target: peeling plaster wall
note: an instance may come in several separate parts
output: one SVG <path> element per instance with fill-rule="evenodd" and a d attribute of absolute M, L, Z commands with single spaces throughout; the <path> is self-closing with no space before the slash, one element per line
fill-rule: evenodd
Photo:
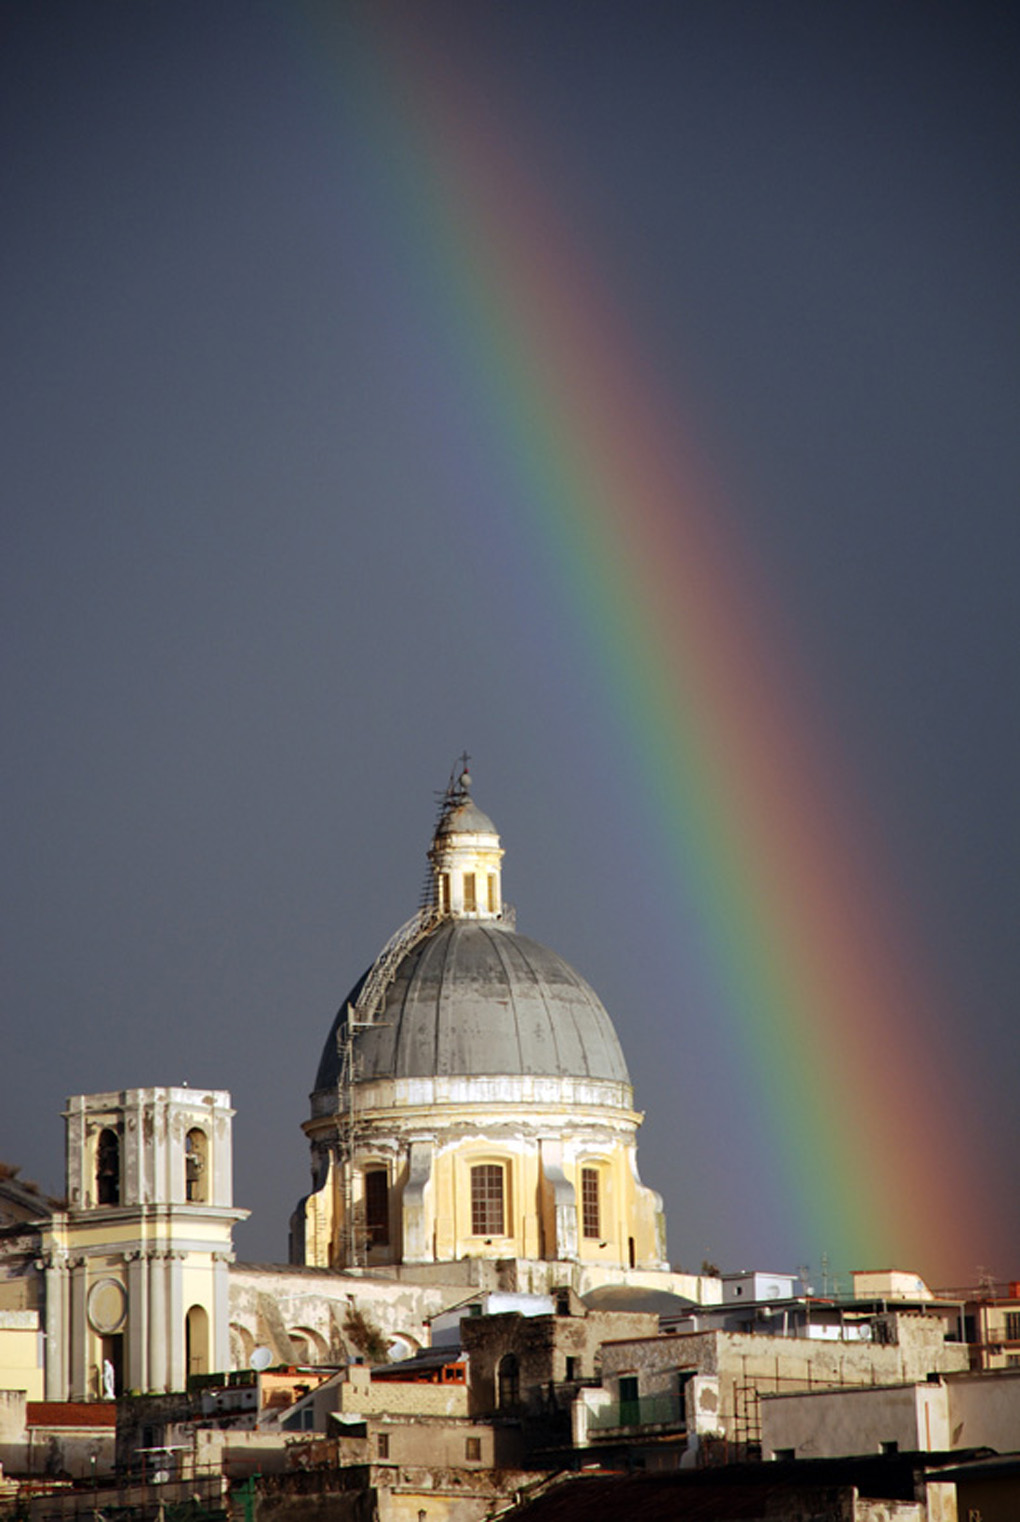
<path fill-rule="evenodd" d="M 646 1337 L 657 1331 L 657 1316 L 643 1313 L 591 1312 L 582 1316 L 526 1316 L 516 1313 L 465 1319 L 461 1324 L 462 1344 L 468 1355 L 472 1414 L 486 1414 L 496 1409 L 499 1362 L 511 1352 L 518 1360 L 521 1406 L 537 1415 L 543 1408 L 550 1384 L 567 1382 L 567 1357 L 576 1359 L 574 1380 L 597 1378 L 601 1344 L 606 1338 L 624 1335 Z"/>
<path fill-rule="evenodd" d="M 427 1319 L 464 1298 L 464 1285 L 406 1283 L 390 1279 L 366 1278 L 329 1271 L 265 1267 L 241 1264 L 230 1267 L 230 1314 L 234 1367 L 246 1365 L 255 1346 L 269 1347 L 275 1363 L 299 1362 L 291 1333 L 312 1334 L 312 1362 L 345 1363 L 362 1354 L 343 1327 L 352 1308 L 389 1338 L 398 1334 L 417 1348 L 428 1343 Z"/>

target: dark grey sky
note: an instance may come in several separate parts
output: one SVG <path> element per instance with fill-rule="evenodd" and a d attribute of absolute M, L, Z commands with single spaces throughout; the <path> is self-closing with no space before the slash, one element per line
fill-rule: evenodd
<path fill-rule="evenodd" d="M 632 809 L 630 747 L 545 576 L 522 510 L 456 403 L 467 382 L 434 310 L 410 197 L 394 199 L 405 122 L 397 86 L 373 96 L 347 50 L 374 46 L 362 7 L 257 3 L 12 3 L 4 7 L 0 73 L 5 475 L 2 582 L 4 1012 L 0 1154 L 52 1190 L 61 1185 L 61 1106 L 68 1093 L 181 1080 L 231 1089 L 236 1105 L 236 1198 L 255 1212 L 238 1237 L 243 1256 L 282 1258 L 289 1210 L 308 1182 L 301 1123 L 324 1036 L 342 996 L 417 900 L 437 790 L 462 746 L 472 751 L 477 797 L 504 833 L 506 890 L 523 929 L 573 960 L 614 1014 L 643 1110 L 642 1175 L 665 1195 L 675 1262 L 816 1268 L 824 1250 L 776 1206 L 769 1139 L 751 1134 L 735 1071 L 652 888 L 653 843 Z M 1002 1219 L 922 1273 L 1020 1273 L 1020 1227 L 1010 1167 L 1019 1147 L 1017 988 L 1018 307 L 1018 15 L 1011 5 L 554 4 L 416 7 L 416 21 L 454 76 L 467 78 L 607 289 L 638 353 L 722 488 L 747 555 L 779 609 L 860 811 L 872 820 L 922 957 L 950 1012 L 940 1037 L 983 1107 L 943 1118 L 998 1157 Z M 385 33 L 415 48 L 399 7 Z"/>

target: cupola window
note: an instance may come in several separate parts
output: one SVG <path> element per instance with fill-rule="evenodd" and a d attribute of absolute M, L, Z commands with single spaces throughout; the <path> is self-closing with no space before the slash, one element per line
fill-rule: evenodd
<path fill-rule="evenodd" d="M 120 1203 L 120 1141 L 117 1132 L 110 1128 L 104 1128 L 99 1134 L 96 1152 L 96 1191 L 97 1203 L 101 1205 L 116 1205 Z"/>
<path fill-rule="evenodd" d="M 463 882 L 463 895 L 464 909 L 466 913 L 477 913 L 476 873 L 464 873 Z"/>
<path fill-rule="evenodd" d="M 504 1167 L 498 1164 L 481 1164 L 471 1168 L 471 1200 L 472 1234 L 486 1238 L 505 1235 L 505 1192 Z"/>
<path fill-rule="evenodd" d="M 497 880 L 495 873 L 489 873 L 488 878 L 487 892 L 488 898 L 488 912 L 494 915 L 498 913 L 498 903 Z"/>

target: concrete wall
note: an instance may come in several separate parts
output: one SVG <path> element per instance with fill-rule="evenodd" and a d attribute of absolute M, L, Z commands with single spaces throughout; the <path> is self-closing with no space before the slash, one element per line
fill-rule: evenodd
<path fill-rule="evenodd" d="M 230 1480 L 241 1480 L 253 1474 L 268 1474 L 281 1473 L 288 1467 L 287 1450 L 290 1439 L 283 1434 L 207 1429 L 194 1429 L 194 1473 L 203 1474 L 221 1470 Z"/>
<path fill-rule="evenodd" d="M 1009 1453 L 1020 1446 L 1020 1371 L 1008 1374 L 989 1373 L 949 1377 L 944 1381 L 872 1389 L 820 1391 L 764 1397 L 762 1404 L 762 1452 L 766 1459 L 792 1449 L 797 1458 L 846 1456 L 880 1452 L 884 1444 L 896 1442 L 900 1450 L 928 1452 L 981 1447 Z"/>
<path fill-rule="evenodd" d="M 0 1473 L 18 1472 L 19 1466 L 23 1463 L 26 1443 L 26 1414 L 27 1398 L 24 1391 L 0 1389 Z"/>
<path fill-rule="evenodd" d="M 933 1299 L 932 1293 L 923 1280 L 914 1273 L 897 1270 L 855 1271 L 852 1275 L 854 1297 L 860 1299 Z"/>
<path fill-rule="evenodd" d="M 945 1450 L 948 1446 L 948 1406 L 945 1386 L 908 1386 L 766 1395 L 762 1401 L 762 1457 L 793 1456 L 799 1459 L 873 1454 L 887 1451 L 892 1443 L 901 1452 Z"/>
<path fill-rule="evenodd" d="M 719 1378 L 721 1427 L 727 1436 L 753 1442 L 757 1436 L 757 1399 L 760 1394 L 816 1389 L 820 1386 L 854 1386 L 890 1385 L 924 1380 L 930 1370 L 943 1373 L 966 1368 L 968 1357 L 966 1345 L 946 1342 L 940 1322 L 919 1316 L 892 1317 L 892 1330 L 902 1341 L 892 1344 L 808 1342 L 798 1339 L 725 1332 L 686 1333 L 607 1343 L 602 1352 L 602 1380 L 617 1401 L 621 1376 L 637 1376 L 640 1397 L 667 1395 L 675 1388 L 677 1370 L 689 1370 Z"/>
<path fill-rule="evenodd" d="M 3 1459 L 5 1473 L 21 1475 L 84 1479 L 110 1474 L 113 1470 L 115 1453 L 115 1431 L 113 1427 L 68 1427 L 49 1426 L 28 1428 L 23 1439 L 20 1454 L 9 1448 Z"/>
<path fill-rule="evenodd" d="M 73 1425 L 73 1413 L 68 1414 L 68 1424 L 57 1421 L 45 1426 L 28 1424 L 28 1399 L 23 1391 L 0 1391 L 0 1467 L 6 1475 L 86 1478 L 111 1472 L 114 1462 L 116 1436 L 110 1407 L 106 1426 Z"/>
<path fill-rule="evenodd" d="M 523 1459 L 523 1446 L 519 1429 L 511 1427 L 494 1427 L 491 1423 L 463 1420 L 422 1419 L 388 1420 L 373 1417 L 367 1424 L 370 1461 L 380 1466 L 387 1464 L 394 1466 L 393 1481 L 397 1480 L 396 1468 L 411 1466 L 450 1469 L 465 1469 L 472 1472 L 519 1467 Z M 380 1438 L 385 1439 L 386 1458 L 380 1454 Z M 470 1457 L 476 1447 L 479 1456 Z"/>
<path fill-rule="evenodd" d="M 470 1410 L 478 1416 L 497 1410 L 500 1362 L 511 1353 L 518 1361 L 521 1407 L 537 1414 L 545 1404 L 550 1385 L 568 1381 L 568 1358 L 574 1359 L 573 1381 L 597 1378 L 601 1346 L 607 1338 L 623 1335 L 647 1336 L 657 1329 L 657 1316 L 643 1313 L 589 1312 L 581 1316 L 551 1316 L 525 1317 L 519 1314 L 469 1318 L 462 1323 L 463 1346 L 469 1358 Z"/>
<path fill-rule="evenodd" d="M 348 1379 L 337 1387 L 339 1398 L 338 1409 L 345 1415 L 411 1415 L 467 1418 L 469 1406 L 469 1393 L 467 1385 L 441 1385 L 412 1381 L 402 1382 L 391 1380 L 372 1382 L 368 1368 L 353 1366 L 348 1371 Z"/>
<path fill-rule="evenodd" d="M 989 1447 L 1000 1453 L 1014 1452 L 1020 1449 L 1020 1370 L 990 1372 L 965 1378 L 951 1379 L 946 1381 L 949 1403 L 950 1448 Z"/>

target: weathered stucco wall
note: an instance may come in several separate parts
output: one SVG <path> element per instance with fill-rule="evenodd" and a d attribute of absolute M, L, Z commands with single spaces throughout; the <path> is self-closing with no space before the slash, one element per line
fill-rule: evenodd
<path fill-rule="evenodd" d="M 421 1284 L 393 1279 L 363 1278 L 327 1270 L 233 1265 L 230 1271 L 231 1364 L 233 1368 L 247 1367 L 255 1347 L 268 1346 L 275 1363 L 343 1363 L 367 1354 L 351 1330 L 351 1312 L 379 1330 L 387 1340 L 399 1336 L 409 1352 L 428 1343 L 427 1319 L 465 1297 L 463 1285 Z"/>
<path fill-rule="evenodd" d="M 349 1378 L 338 1386 L 339 1410 L 346 1416 L 358 1414 L 368 1416 L 391 1414 L 466 1418 L 468 1414 L 468 1389 L 466 1385 L 445 1385 L 410 1381 L 405 1383 L 392 1380 L 372 1382 L 367 1369 L 355 1366 L 349 1370 Z"/>
<path fill-rule="evenodd" d="M 640 1397 L 667 1395 L 675 1388 L 677 1371 L 686 1370 L 719 1377 L 722 1428 L 729 1437 L 758 1435 L 746 1432 L 752 1406 L 760 1394 L 816 1389 L 821 1386 L 849 1387 L 899 1384 L 924 1380 L 930 1371 L 946 1373 L 967 1367 L 967 1347 L 961 1343 L 945 1343 L 940 1323 L 913 1316 L 893 1318 L 902 1340 L 897 1343 L 820 1343 L 791 1338 L 724 1332 L 681 1333 L 641 1340 L 606 1343 L 603 1350 L 602 1377 L 614 1400 L 619 1398 L 619 1379 L 624 1376 L 637 1377 Z"/>
<path fill-rule="evenodd" d="M 1013 1452 L 1020 1448 L 1020 1370 L 988 1372 L 974 1377 L 948 1380 L 950 1446 L 954 1448 L 989 1447 L 1000 1453 Z"/>
<path fill-rule="evenodd" d="M 470 1473 L 518 1468 L 523 1462 L 523 1444 L 519 1428 L 498 1426 L 479 1421 L 420 1418 L 388 1419 L 372 1418 L 366 1424 L 369 1459 L 383 1469 L 383 1457 L 379 1448 L 384 1445 L 391 1481 L 399 1482 L 397 1470 L 412 1466 L 436 1469 L 465 1470 Z"/>
<path fill-rule="evenodd" d="M 802 1459 L 873 1454 L 889 1450 L 891 1445 L 904 1452 L 929 1451 L 945 1447 L 948 1433 L 946 1392 L 944 1386 L 920 1387 L 914 1385 L 764 1396 L 762 1403 L 762 1455 L 769 1460 L 781 1454 Z"/>
<path fill-rule="evenodd" d="M 1020 1373 L 949 1376 L 944 1381 L 849 1391 L 833 1390 L 765 1397 L 762 1403 L 762 1447 L 765 1458 L 792 1449 L 798 1458 L 845 1456 L 878 1452 L 894 1441 L 902 1451 L 947 1451 L 958 1448 L 988 1447 L 999 1452 L 1013 1452 L 1020 1441 Z"/>
<path fill-rule="evenodd" d="M 580 1316 L 552 1316 L 525 1317 L 518 1313 L 466 1319 L 461 1324 L 462 1343 L 469 1360 L 470 1408 L 473 1414 L 485 1414 L 497 1410 L 499 1403 L 499 1369 L 508 1354 L 517 1359 L 520 1406 L 536 1415 L 547 1402 L 549 1385 L 598 1377 L 600 1346 L 607 1337 L 625 1335 L 647 1337 L 657 1330 L 657 1316 L 645 1313 L 590 1312 Z"/>

